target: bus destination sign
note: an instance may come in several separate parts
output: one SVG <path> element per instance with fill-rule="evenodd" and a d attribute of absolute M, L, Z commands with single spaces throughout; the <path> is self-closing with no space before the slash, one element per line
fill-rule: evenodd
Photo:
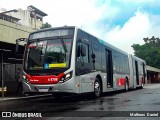
<path fill-rule="evenodd" d="M 73 30 L 69 29 L 62 29 L 60 30 L 52 30 L 39 32 L 31 34 L 30 34 L 29 38 L 30 40 L 33 39 L 38 39 L 48 37 L 62 36 L 72 35 L 73 34 Z"/>

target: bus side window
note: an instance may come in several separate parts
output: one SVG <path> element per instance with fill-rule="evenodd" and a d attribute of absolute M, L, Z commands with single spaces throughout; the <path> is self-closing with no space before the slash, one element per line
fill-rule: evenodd
<path fill-rule="evenodd" d="M 114 52 L 113 57 L 113 72 L 116 73 L 117 73 L 117 67 L 118 69 L 117 64 L 117 54 L 118 53 Z"/>
<path fill-rule="evenodd" d="M 76 57 L 77 55 L 77 61 L 81 61 L 85 63 L 89 63 L 89 46 L 87 44 L 83 43 L 77 43 L 77 50 L 76 55 L 77 53 Z M 85 52 L 85 53 L 84 54 L 84 52 Z"/>
<path fill-rule="evenodd" d="M 81 48 L 80 47 L 81 43 L 77 43 L 77 44 L 76 48 L 77 46 L 76 53 L 76 60 L 79 61 L 80 59 L 80 50 Z"/>

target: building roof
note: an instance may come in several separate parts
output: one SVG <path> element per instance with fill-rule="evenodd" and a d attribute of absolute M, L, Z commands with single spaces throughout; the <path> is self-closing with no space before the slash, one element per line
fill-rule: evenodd
<path fill-rule="evenodd" d="M 31 5 L 29 7 L 28 5 L 28 10 L 36 13 L 42 16 L 47 16 L 47 14 L 42 11 Z"/>
<path fill-rule="evenodd" d="M 5 14 L 3 13 L 15 12 L 19 12 L 15 9 L 7 11 L 3 12 L 1 12 L 1 13 Z"/>
<path fill-rule="evenodd" d="M 19 19 L 14 17 L 1 13 L 0 14 L 0 19 L 1 19 L 11 22 L 11 21 L 14 22 L 12 21 L 17 22 L 21 19 Z"/>
<path fill-rule="evenodd" d="M 160 74 L 160 69 L 152 67 L 147 65 L 147 67 L 146 65 L 147 71 L 159 72 Z"/>

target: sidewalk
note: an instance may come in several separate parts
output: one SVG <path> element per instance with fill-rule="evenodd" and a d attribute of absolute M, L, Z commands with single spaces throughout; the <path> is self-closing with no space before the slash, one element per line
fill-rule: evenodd
<path fill-rule="evenodd" d="M 152 83 L 144 85 L 144 88 L 149 89 L 155 89 L 160 88 L 160 83 Z"/>

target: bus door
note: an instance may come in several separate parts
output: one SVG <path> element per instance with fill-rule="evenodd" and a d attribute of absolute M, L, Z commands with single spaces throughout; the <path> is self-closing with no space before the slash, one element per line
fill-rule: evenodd
<path fill-rule="evenodd" d="M 113 86 L 113 71 L 112 58 L 112 52 L 110 50 L 106 49 L 106 63 L 107 77 L 107 88 L 112 88 Z"/>
<path fill-rule="evenodd" d="M 139 73 L 138 70 L 139 72 L 138 67 L 138 63 L 139 62 L 135 61 L 135 67 L 136 79 L 137 85 L 139 85 Z"/>
<path fill-rule="evenodd" d="M 143 84 L 145 84 L 146 73 L 145 70 L 145 64 L 144 63 L 142 64 L 143 68 Z"/>

